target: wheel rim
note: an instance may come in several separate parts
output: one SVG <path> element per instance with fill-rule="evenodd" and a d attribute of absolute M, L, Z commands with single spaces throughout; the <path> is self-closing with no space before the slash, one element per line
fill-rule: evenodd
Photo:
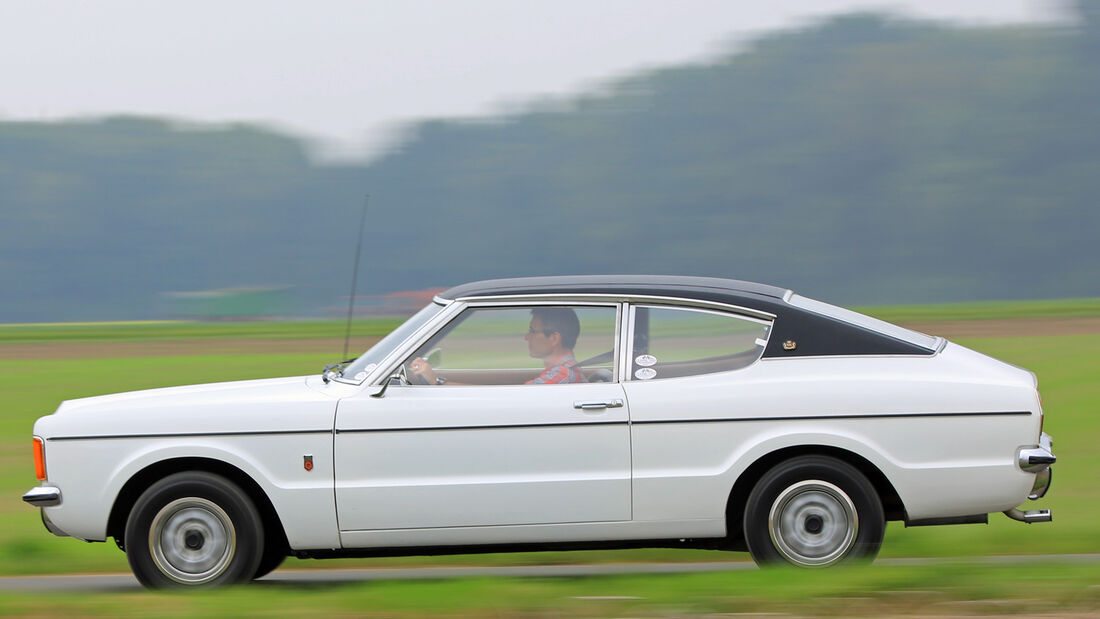
<path fill-rule="evenodd" d="M 853 546 L 858 530 L 858 517 L 854 504 L 845 492 L 833 484 L 819 480 L 806 480 L 788 487 L 773 501 L 768 521 L 771 538 L 776 548 L 786 560 L 794 564 L 809 567 L 825 566 L 841 560 Z"/>
<path fill-rule="evenodd" d="M 157 567 L 164 575 L 181 584 L 196 585 L 211 581 L 225 571 L 232 559 L 235 551 L 237 538 L 232 521 L 223 509 L 209 500 L 196 497 L 188 497 L 175 500 L 162 508 L 155 516 L 150 527 L 149 542 L 150 552 Z"/>

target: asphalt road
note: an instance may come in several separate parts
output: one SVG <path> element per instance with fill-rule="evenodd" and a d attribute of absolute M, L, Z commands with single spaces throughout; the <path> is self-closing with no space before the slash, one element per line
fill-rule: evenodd
<path fill-rule="evenodd" d="M 414 580 L 440 580 L 477 577 L 541 578 L 612 575 L 619 574 L 663 574 L 753 570 L 757 567 L 750 561 L 733 562 L 654 563 L 554 565 L 536 566 L 446 567 L 383 569 L 373 568 L 359 569 L 278 570 L 256 582 L 261 586 L 296 587 L 323 584 L 335 585 L 371 581 Z M 60 591 L 107 592 L 140 590 L 141 586 L 130 572 L 110 574 L 92 574 L 0 577 L 0 591 Z M 1092 563 L 1100 561 L 1100 554 L 1067 554 L 1063 555 L 1042 555 L 920 559 L 878 559 L 875 565 L 918 565 L 937 564 L 1020 565 L 1047 562 L 1072 563 Z"/>

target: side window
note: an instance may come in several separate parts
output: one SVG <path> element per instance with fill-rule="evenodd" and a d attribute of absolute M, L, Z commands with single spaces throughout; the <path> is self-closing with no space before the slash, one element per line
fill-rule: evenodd
<path fill-rule="evenodd" d="M 654 306 L 636 306 L 634 312 L 633 357 L 630 364 L 630 379 L 645 380 L 696 375 L 734 370 L 750 365 L 762 355 L 770 330 L 770 322 L 714 311 Z"/>
<path fill-rule="evenodd" d="M 541 305 L 537 306 L 468 308 L 413 354 L 405 363 L 405 370 L 411 383 L 444 385 L 549 384 L 609 381 L 613 379 L 616 308 L 608 306 L 556 306 Z"/>

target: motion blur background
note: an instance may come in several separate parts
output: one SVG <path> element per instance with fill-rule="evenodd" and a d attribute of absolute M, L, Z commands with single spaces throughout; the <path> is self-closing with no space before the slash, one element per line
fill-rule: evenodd
<path fill-rule="evenodd" d="M 364 194 L 371 194 L 360 288 L 363 312 L 401 311 L 433 288 L 491 277 L 578 273 L 666 273 L 730 277 L 778 284 L 837 304 L 858 304 L 1100 296 L 1100 1 L 878 3 L 873 11 L 859 1 L 746 3 L 708 1 L 395 3 L 377 2 L 260 3 L 24 2 L 0 0 L 0 323 L 195 317 L 335 316 L 344 311 Z"/>

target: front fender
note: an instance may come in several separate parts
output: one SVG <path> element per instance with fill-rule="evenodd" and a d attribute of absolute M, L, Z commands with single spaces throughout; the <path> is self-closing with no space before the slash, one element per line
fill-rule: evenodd
<path fill-rule="evenodd" d="M 64 500 L 61 505 L 46 508 L 48 517 L 58 528 L 77 538 L 98 541 L 106 540 L 109 515 L 124 485 L 144 470 L 161 462 L 185 458 L 200 458 L 221 462 L 238 469 L 255 481 L 271 502 L 282 523 L 292 548 L 339 548 L 334 501 L 331 432 L 296 434 L 270 434 L 140 439 L 118 438 L 89 440 L 57 441 L 50 449 L 51 471 L 59 471 L 58 477 L 51 474 L 50 482 L 63 490 Z M 311 456 L 312 466 L 308 471 L 304 465 L 304 456 Z"/>

